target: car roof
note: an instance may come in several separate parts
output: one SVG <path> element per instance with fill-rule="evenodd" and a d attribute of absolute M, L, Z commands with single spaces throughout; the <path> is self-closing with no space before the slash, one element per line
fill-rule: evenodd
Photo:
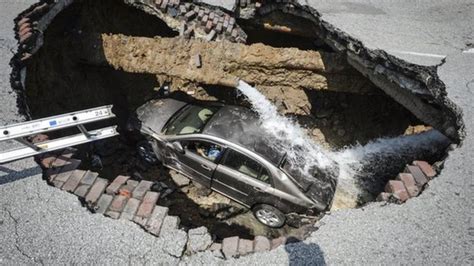
<path fill-rule="evenodd" d="M 268 160 L 275 165 L 278 166 L 285 154 L 285 152 L 278 148 L 278 141 L 264 130 L 257 114 L 248 108 L 240 106 L 225 105 L 209 120 L 202 132 L 204 134 L 210 135 L 221 138 L 244 147 L 260 155 Z"/>

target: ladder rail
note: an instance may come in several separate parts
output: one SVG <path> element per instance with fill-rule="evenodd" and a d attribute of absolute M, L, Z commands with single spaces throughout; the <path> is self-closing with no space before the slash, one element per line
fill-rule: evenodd
<path fill-rule="evenodd" d="M 94 141 L 112 137 L 118 135 L 115 125 L 103 128 L 99 129 L 90 131 L 90 137 L 88 137 L 84 134 L 80 133 L 75 135 L 64 137 L 46 141 L 40 143 L 36 143 L 36 146 L 41 149 L 35 149 L 31 146 L 27 146 L 21 147 L 3 152 L 0 152 L 0 164 L 2 164 L 32 156 L 61 149 Z"/>
<path fill-rule="evenodd" d="M 107 119 L 114 118 L 115 116 L 112 112 L 112 105 L 103 106 L 69 113 L 66 114 L 53 116 L 36 120 L 28 121 L 7 126 L 0 127 L 0 142 L 13 139 L 18 140 L 23 137 L 42 133 L 81 125 Z"/>

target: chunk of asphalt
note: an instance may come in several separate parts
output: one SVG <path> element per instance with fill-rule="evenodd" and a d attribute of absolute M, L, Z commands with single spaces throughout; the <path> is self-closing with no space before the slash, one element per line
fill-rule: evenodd
<path fill-rule="evenodd" d="M 195 253 L 197 252 L 206 250 L 212 243 L 212 238 L 210 234 L 209 235 L 208 230 L 206 227 L 202 226 L 197 228 L 191 229 L 188 232 L 188 237 L 187 250 L 191 253 Z"/>
<path fill-rule="evenodd" d="M 172 229 L 174 230 L 168 230 L 161 233 L 160 236 L 164 241 L 163 251 L 164 251 L 171 255 L 175 257 L 180 257 L 183 255 L 186 245 L 188 238 L 188 236 L 186 232 L 182 230 L 176 229 Z"/>

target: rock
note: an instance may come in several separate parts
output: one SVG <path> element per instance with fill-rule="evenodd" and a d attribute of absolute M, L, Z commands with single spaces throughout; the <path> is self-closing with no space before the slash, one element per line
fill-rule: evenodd
<path fill-rule="evenodd" d="M 175 230 L 170 230 L 163 233 L 159 235 L 164 239 L 164 243 L 163 250 L 164 251 L 173 256 L 177 257 L 181 257 L 183 254 L 188 238 L 188 236 L 185 231 L 177 229 L 173 229 Z"/>
<path fill-rule="evenodd" d="M 195 253 L 197 252 L 206 250 L 212 244 L 212 240 L 211 236 L 208 232 L 207 228 L 203 226 L 197 228 L 191 229 L 188 232 L 188 237 L 187 250 L 191 253 Z"/>
<path fill-rule="evenodd" d="M 170 173 L 171 177 L 175 184 L 179 187 L 186 186 L 190 184 L 190 180 L 186 177 L 178 173 Z"/>

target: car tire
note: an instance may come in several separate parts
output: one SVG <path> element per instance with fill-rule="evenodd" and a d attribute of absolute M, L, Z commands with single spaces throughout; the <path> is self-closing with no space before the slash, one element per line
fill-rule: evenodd
<path fill-rule="evenodd" d="M 279 210 L 276 208 L 270 205 L 264 204 L 260 204 L 255 206 L 252 210 L 255 217 L 259 222 L 269 227 L 274 228 L 278 228 L 282 227 L 285 223 L 286 218 L 284 214 Z"/>

